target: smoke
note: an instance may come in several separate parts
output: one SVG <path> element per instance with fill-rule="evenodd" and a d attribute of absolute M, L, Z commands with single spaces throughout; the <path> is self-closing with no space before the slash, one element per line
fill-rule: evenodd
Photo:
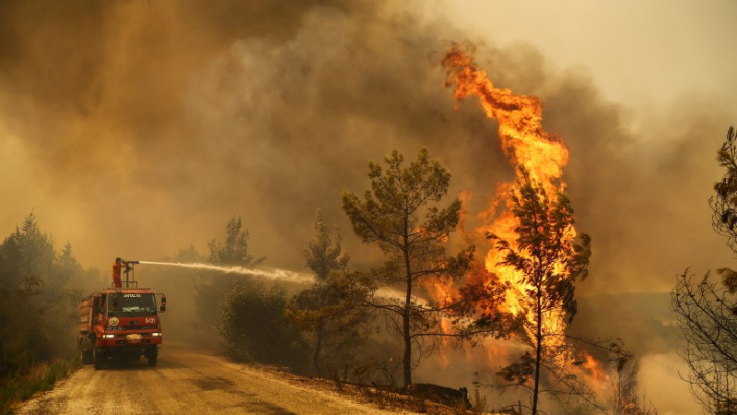
<path fill-rule="evenodd" d="M 686 373 L 688 369 L 684 361 L 675 353 L 645 355 L 640 362 L 639 382 L 646 385 L 643 392 L 645 396 L 658 410 L 658 414 L 669 415 L 693 414 L 700 412 L 700 406 L 694 401 L 687 384 L 678 376 L 674 376 L 674 373 Z"/>
<path fill-rule="evenodd" d="M 251 230 L 254 248 L 274 265 L 302 267 L 300 251 L 309 234 L 315 210 L 322 207 L 328 220 L 345 222 L 339 208 L 339 194 L 345 189 L 360 191 L 365 185 L 367 160 L 379 160 L 396 147 L 410 157 L 424 145 L 457 161 L 454 181 L 460 186 L 491 181 L 501 168 L 488 168 L 487 162 L 499 158 L 493 142 L 469 137 L 487 129 L 480 117 L 455 114 L 444 92 L 436 57 L 444 48 L 447 29 L 420 25 L 410 14 L 393 15 L 388 6 L 356 6 L 342 1 L 339 8 L 322 2 L 304 3 L 295 8 L 256 2 L 225 2 L 215 11 L 194 2 L 132 2 L 89 9 L 87 3 L 80 2 L 53 13 L 54 4 L 3 4 L 4 29 L 12 33 L 3 42 L 0 108 L 4 111 L 0 128 L 9 139 L 5 148 L 7 161 L 20 160 L 19 166 L 6 166 L 3 174 L 17 176 L 5 195 L 16 202 L 10 205 L 2 228 L 9 228 L 30 209 L 35 207 L 42 222 L 53 224 L 54 233 L 72 241 L 82 261 L 103 265 L 113 256 L 164 256 L 179 247 L 210 240 L 227 218 L 240 213 Z M 470 144 L 459 147 L 453 143 L 460 139 Z M 475 171 L 462 178 L 468 166 Z"/>
<path fill-rule="evenodd" d="M 162 258 L 192 243 L 202 250 L 232 215 L 240 215 L 250 232 L 249 250 L 273 268 L 303 270 L 302 249 L 311 235 L 315 210 L 322 209 L 326 221 L 339 223 L 354 269 L 374 266 L 381 254 L 353 238 L 339 202 L 342 190 L 360 192 L 368 187 L 367 162 L 379 161 L 395 147 L 411 160 L 423 145 L 452 172 L 450 198 L 469 190 L 470 229 L 474 229 L 474 214 L 485 208 L 497 182 L 513 178 L 514 171 L 499 148 L 496 122 L 486 119 L 472 99 L 455 107 L 438 62 L 451 41 L 464 41 L 469 34 L 449 22 L 419 12 L 422 3 L 335 1 L 270 2 L 266 1 L 140 1 L 95 3 L 81 1 L 0 2 L 0 194 L 4 207 L 0 228 L 6 235 L 32 209 L 60 241 L 70 240 L 81 263 L 107 269 L 114 256 Z M 694 93 L 682 96 L 671 108 L 648 108 L 645 115 L 604 99 L 589 74 L 555 68 L 551 59 L 529 45 L 500 46 L 480 43 L 475 56 L 497 86 L 542 97 L 545 129 L 562 137 L 572 152 L 565 174 L 578 228 L 593 238 L 592 276 L 579 286 L 578 295 L 669 290 L 675 275 L 690 265 L 697 272 L 730 263 L 729 252 L 710 227 L 710 213 L 706 200 L 721 173 L 713 158 L 731 121 L 732 104 Z M 479 234 L 477 251 L 481 257 L 489 247 Z M 581 306 L 577 320 L 586 320 L 587 310 Z"/>
<path fill-rule="evenodd" d="M 481 211 L 497 181 L 512 177 L 513 171 L 498 147 L 494 122 L 486 120 L 473 102 L 462 103 L 456 111 L 437 61 L 452 40 L 467 36 L 447 22 L 434 21 L 383 3 L 313 1 L 287 6 L 272 2 L 218 2 L 217 6 L 191 2 L 134 2 L 94 5 L 81 1 L 60 5 L 54 2 L 2 2 L 0 68 L 4 177 L 14 177 L 3 188 L 3 199 L 8 201 L 1 228 L 10 230 L 32 207 L 55 234 L 71 241 L 82 262 L 102 266 L 116 255 L 162 257 L 183 246 L 210 240 L 229 217 L 240 213 L 251 232 L 253 252 L 266 256 L 268 265 L 301 269 L 301 249 L 310 234 L 315 209 L 322 208 L 328 221 L 339 223 L 355 262 L 371 265 L 376 252 L 351 239 L 338 201 L 342 190 L 361 191 L 367 187 L 366 164 L 397 148 L 410 159 L 424 145 L 452 171 L 452 195 L 471 189 L 470 213 Z M 727 261 L 719 240 L 710 232 L 705 200 L 718 173 L 712 156 L 728 123 L 717 103 L 686 97 L 671 114 L 655 114 L 636 132 L 625 109 L 601 99 L 592 80 L 577 72 L 554 72 L 540 53 L 527 45 L 502 49 L 489 45 L 478 48 L 477 57 L 496 84 L 543 97 L 545 128 L 560 135 L 572 149 L 567 178 L 580 229 L 594 237 L 592 280 L 582 285 L 582 292 L 668 290 L 672 276 L 688 265 L 702 268 Z"/>

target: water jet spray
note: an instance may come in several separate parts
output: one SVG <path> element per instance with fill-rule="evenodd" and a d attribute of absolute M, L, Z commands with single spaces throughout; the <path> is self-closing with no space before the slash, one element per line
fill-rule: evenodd
<path fill-rule="evenodd" d="M 273 280 L 277 280 L 298 283 L 315 283 L 314 279 L 310 274 L 300 273 L 283 269 L 276 268 L 268 269 L 253 269 L 240 266 L 221 266 L 209 264 L 197 263 L 164 262 L 144 261 L 137 261 L 137 263 L 143 264 L 165 266 L 169 266 L 194 269 L 217 271 L 225 273 L 257 276 Z"/>

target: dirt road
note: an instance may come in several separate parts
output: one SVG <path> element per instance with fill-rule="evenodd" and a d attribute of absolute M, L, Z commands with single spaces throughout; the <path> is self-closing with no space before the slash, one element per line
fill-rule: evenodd
<path fill-rule="evenodd" d="M 280 379 L 278 372 L 263 371 L 228 362 L 222 358 L 195 351 L 187 346 L 166 344 L 160 348 L 158 367 L 148 367 L 145 360 L 132 363 L 109 362 L 105 369 L 97 371 L 91 366 L 85 366 L 51 391 L 29 401 L 18 409 L 17 413 L 26 415 L 57 414 L 75 415 L 80 414 L 252 414 L 278 415 L 299 414 L 395 414 L 358 403 L 334 392 L 313 389 Z"/>

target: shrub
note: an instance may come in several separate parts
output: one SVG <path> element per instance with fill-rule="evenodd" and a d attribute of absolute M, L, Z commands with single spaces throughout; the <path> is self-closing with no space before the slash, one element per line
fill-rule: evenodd
<path fill-rule="evenodd" d="M 234 281 L 222 301 L 220 311 L 220 319 L 218 330 L 229 346 L 229 351 L 235 359 L 269 364 L 284 365 L 296 371 L 302 370 L 306 367 L 305 346 L 297 326 L 285 316 L 287 297 L 284 288 L 278 285 L 274 285 L 268 288 L 262 283 L 248 280 Z"/>

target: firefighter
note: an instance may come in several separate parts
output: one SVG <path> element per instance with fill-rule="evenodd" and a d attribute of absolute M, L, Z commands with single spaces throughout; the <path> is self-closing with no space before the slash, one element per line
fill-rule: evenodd
<path fill-rule="evenodd" d="M 113 284 L 115 288 L 122 288 L 121 275 L 121 269 L 123 266 L 123 262 L 121 258 L 117 257 L 113 266 L 112 274 L 113 278 Z"/>

